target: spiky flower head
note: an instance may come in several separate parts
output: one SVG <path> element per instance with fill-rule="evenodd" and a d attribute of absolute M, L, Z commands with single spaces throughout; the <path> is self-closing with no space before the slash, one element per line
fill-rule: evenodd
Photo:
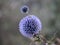
<path fill-rule="evenodd" d="M 30 38 L 33 37 L 33 34 L 38 34 L 39 32 L 40 30 L 41 32 L 42 25 L 40 19 L 34 15 L 29 15 L 27 16 L 22 19 L 21 20 L 19 23 L 19 30 L 23 36 Z"/>

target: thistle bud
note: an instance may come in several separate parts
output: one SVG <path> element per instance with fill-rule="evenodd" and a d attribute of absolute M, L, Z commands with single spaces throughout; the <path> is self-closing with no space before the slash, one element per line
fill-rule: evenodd
<path fill-rule="evenodd" d="M 26 5 L 22 6 L 20 9 L 21 13 L 26 14 L 29 12 L 29 7 Z"/>

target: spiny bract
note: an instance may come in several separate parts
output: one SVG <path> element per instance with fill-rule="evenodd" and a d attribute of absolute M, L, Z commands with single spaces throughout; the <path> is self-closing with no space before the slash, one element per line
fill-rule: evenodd
<path fill-rule="evenodd" d="M 42 25 L 41 24 L 41 20 L 40 22 L 39 18 L 34 15 L 29 15 L 27 16 L 22 19 L 21 20 L 19 23 L 19 30 L 23 36 L 30 38 L 33 37 L 33 34 L 38 34 L 39 32 L 40 30 L 41 32 Z"/>

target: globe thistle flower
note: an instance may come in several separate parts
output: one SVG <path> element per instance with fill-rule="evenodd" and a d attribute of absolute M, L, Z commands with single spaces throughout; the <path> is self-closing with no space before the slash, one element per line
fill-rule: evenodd
<path fill-rule="evenodd" d="M 20 9 L 21 13 L 26 14 L 29 12 L 29 7 L 26 5 L 22 6 Z"/>
<path fill-rule="evenodd" d="M 22 19 L 21 20 L 19 23 L 19 30 L 23 36 L 30 38 L 33 37 L 33 34 L 38 34 L 39 32 L 40 31 L 41 31 L 42 26 L 41 22 L 38 17 L 37 17 L 33 15 L 29 15 L 27 16 Z"/>

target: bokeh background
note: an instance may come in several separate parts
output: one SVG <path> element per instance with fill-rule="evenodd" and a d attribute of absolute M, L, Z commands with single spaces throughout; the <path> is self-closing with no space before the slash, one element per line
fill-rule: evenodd
<path fill-rule="evenodd" d="M 42 29 L 41 33 L 44 34 L 48 35 L 45 37 L 49 40 L 56 32 L 56 35 L 55 35 L 58 39 L 59 42 L 60 40 L 60 0 L 0 0 L 0 45 L 30 45 L 28 44 L 32 41 L 31 40 L 27 38 L 22 35 L 21 34 L 19 31 L 19 23 L 21 19 L 29 14 L 33 14 L 39 17 L 42 23 Z M 23 6 L 24 5 L 28 5 L 30 10 L 29 9 L 29 13 L 27 14 L 22 14 L 20 11 L 21 6 Z"/>

